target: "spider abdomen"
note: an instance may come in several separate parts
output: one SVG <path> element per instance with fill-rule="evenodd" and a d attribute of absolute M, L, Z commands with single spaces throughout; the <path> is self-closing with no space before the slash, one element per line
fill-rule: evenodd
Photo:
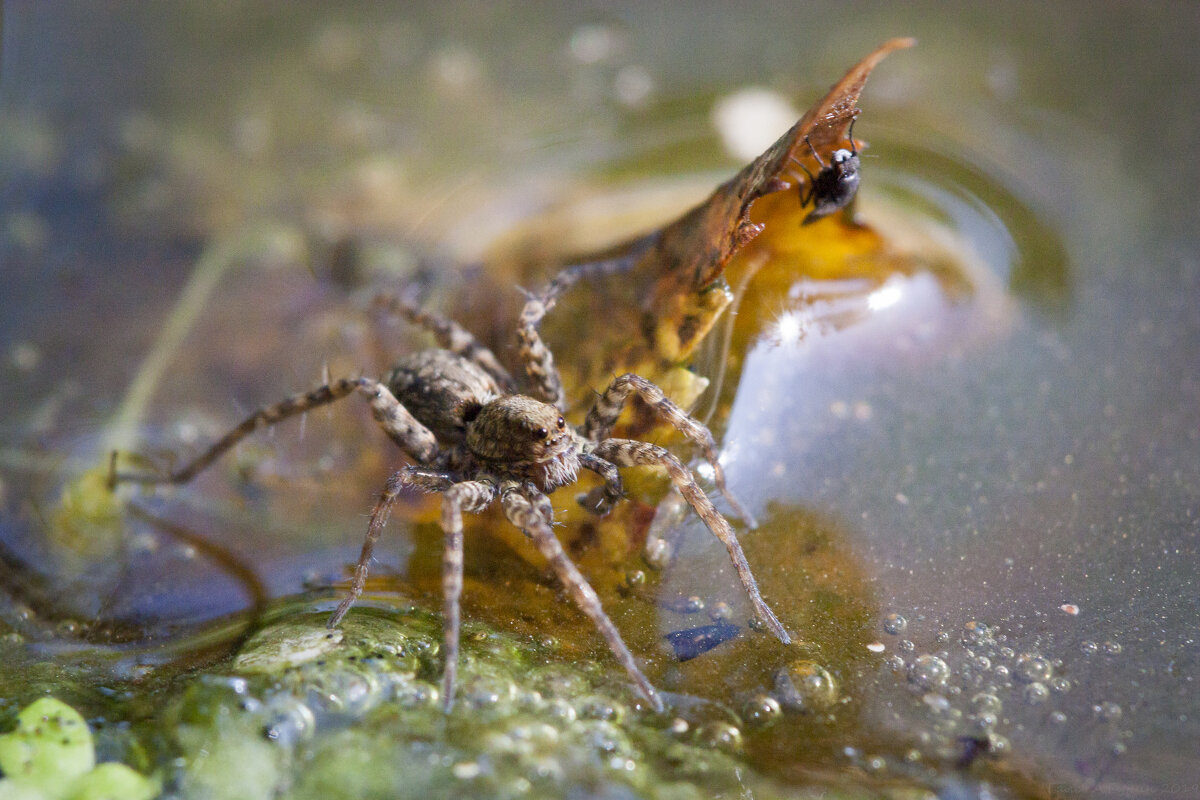
<path fill-rule="evenodd" d="M 432 431 L 439 440 L 451 443 L 461 442 L 465 438 L 467 426 L 484 407 L 503 393 L 496 379 L 476 363 L 448 350 L 431 349 L 415 353 L 398 361 L 386 381 L 388 387 L 400 402 L 415 418 Z"/>

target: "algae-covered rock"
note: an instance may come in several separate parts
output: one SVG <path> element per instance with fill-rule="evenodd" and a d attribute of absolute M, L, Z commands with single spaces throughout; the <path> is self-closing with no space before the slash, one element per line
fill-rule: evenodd
<path fill-rule="evenodd" d="M 296 613 L 261 627 L 230 664 L 237 674 L 196 678 L 166 711 L 163 718 L 180 755 L 174 786 L 184 798 L 314 798 L 559 797 L 577 794 L 681 799 L 747 791 L 760 798 L 809 796 L 755 771 L 742 760 L 741 717 L 722 707 L 701 714 L 695 709 L 708 706 L 695 698 L 668 695 L 669 713 L 657 715 L 632 697 L 627 687 L 585 661 L 563 659 L 553 641 L 527 641 L 469 622 L 464 632 L 458 700 L 451 714 L 443 713 L 438 685 L 440 625 L 437 615 L 415 608 L 395 613 L 360 607 L 345 620 L 335 639 L 326 639 L 325 615 Z M 857 796 L 841 775 L 841 789 L 825 796 Z"/>

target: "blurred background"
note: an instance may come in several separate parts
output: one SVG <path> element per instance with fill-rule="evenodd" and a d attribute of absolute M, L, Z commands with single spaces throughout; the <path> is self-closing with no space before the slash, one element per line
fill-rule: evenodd
<path fill-rule="evenodd" d="M 386 469 L 364 414 L 318 414 L 303 438 L 277 432 L 249 448 L 265 490 L 299 490 L 284 501 L 229 489 L 230 465 L 157 509 L 185 532 L 164 543 L 142 520 L 107 545 L 82 523 L 90 499 L 63 493 L 114 447 L 163 454 L 219 433 L 251 408 L 321 381 L 323 372 L 382 371 L 376 351 L 348 312 L 365 272 L 423 277 L 450 306 L 513 231 L 560 208 L 571 240 L 598 246 L 666 217 L 733 172 L 753 131 L 727 117 L 731 102 L 763 127 L 767 144 L 857 60 L 890 36 L 916 36 L 918 48 L 890 56 L 867 85 L 855 134 L 866 142 L 861 212 L 899 237 L 911 220 L 932 220 L 969 254 L 970 301 L 918 278 L 896 283 L 856 324 L 795 330 L 783 308 L 742 357 L 736 398 L 724 428 L 731 482 L 762 516 L 776 516 L 763 537 L 746 536 L 752 563 L 784 541 L 786 524 L 829 532 L 873 612 L 855 686 L 855 723 L 809 741 L 825 758 L 867 770 L 902 769 L 921 740 L 950 732 L 989 740 L 1051 796 L 1199 796 L 1200 298 L 1195 120 L 1200 119 L 1199 15 L 1193 3 L 4 3 L 0 52 L 0 545 L 3 545 L 6 626 L 22 632 L 0 655 L 8 674 L 25 662 L 27 641 L 50 647 L 84 629 L 135 642 L 242 613 L 264 599 L 340 578 L 339 565 L 355 560 L 362 517 Z M 698 537 L 664 579 L 664 590 L 686 592 L 724 556 Z M 395 533 L 380 553 L 382 574 L 403 575 L 418 543 Z M 787 779 L 788 741 L 759 742 L 750 763 Z M 768 597 L 788 592 L 788 571 L 764 569 Z M 796 300 L 838 291 L 797 281 Z"/>

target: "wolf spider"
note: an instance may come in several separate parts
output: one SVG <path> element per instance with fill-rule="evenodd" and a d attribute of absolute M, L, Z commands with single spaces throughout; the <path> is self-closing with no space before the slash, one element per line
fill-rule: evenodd
<path fill-rule="evenodd" d="M 663 701 L 638 666 L 589 583 L 570 560 L 552 530 L 552 506 L 547 494 L 576 481 L 580 468 L 597 473 L 605 483 L 579 499 L 592 513 L 606 514 L 623 495 L 619 467 L 654 465 L 664 468 L 677 489 L 726 548 L 758 618 L 783 642 L 790 642 L 788 634 L 763 599 L 735 533 L 679 459 L 656 444 L 609 437 L 628 395 L 637 394 L 663 419 L 700 446 L 713 471 L 716 485 L 738 513 L 744 513 L 728 491 L 711 432 L 671 402 L 655 384 L 632 373 L 617 377 L 595 403 L 580 428 L 565 421 L 566 401 L 553 359 L 536 328 L 563 290 L 584 276 L 624 269 L 620 260 L 568 267 L 539 294 L 529 296 L 519 324 L 520 355 L 530 380 L 529 394 L 517 393 L 515 380 L 490 351 L 458 324 L 393 294 L 376 297 L 376 306 L 431 332 L 441 349 L 422 350 L 399 361 L 384 382 L 364 377 L 340 379 L 258 410 L 195 459 L 162 475 L 112 473 L 112 483 L 171 484 L 185 483 L 252 432 L 357 392 L 368 400 L 373 416 L 386 433 L 414 462 L 391 475 L 371 512 L 368 528 L 349 591 L 327 623 L 335 628 L 364 589 L 372 552 L 400 492 L 408 486 L 442 494 L 444 633 L 443 703 L 447 713 L 453 705 L 459 645 L 460 597 L 463 585 L 463 511 L 480 513 L 498 499 L 507 518 L 531 539 L 581 611 L 589 618 L 642 694 L 661 712 Z"/>

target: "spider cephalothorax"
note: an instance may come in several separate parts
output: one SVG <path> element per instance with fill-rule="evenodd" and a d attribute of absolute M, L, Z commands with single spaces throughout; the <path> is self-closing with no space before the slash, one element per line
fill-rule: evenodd
<path fill-rule="evenodd" d="M 257 411 L 191 462 L 165 475 L 114 474 L 114 482 L 179 483 L 188 480 L 254 430 L 357 392 L 367 398 L 377 423 L 416 462 L 393 473 L 373 510 L 350 590 L 329 621 L 335 627 L 363 591 L 373 550 L 399 493 L 407 486 L 442 493 L 444 633 L 444 705 L 448 711 L 453 702 L 459 640 L 459 603 L 463 582 L 462 511 L 479 512 L 498 500 L 508 519 L 530 537 L 579 608 L 589 617 L 642 693 L 660 710 L 663 704 L 601 606 L 596 593 L 566 555 L 551 528 L 552 508 L 548 494 L 575 481 L 581 468 L 597 473 L 605 483 L 580 500 L 592 512 L 605 513 L 623 496 L 618 467 L 653 465 L 663 467 L 679 491 L 727 550 L 759 619 L 785 643 L 789 636 L 762 597 L 733 530 L 679 459 L 658 445 L 609 436 L 628 395 L 637 394 L 662 419 L 701 447 L 721 492 L 738 512 L 746 516 L 727 491 L 711 433 L 674 404 L 652 382 L 631 373 L 615 378 L 577 429 L 564 418 L 565 399 L 552 356 L 535 329 L 560 292 L 585 274 L 612 268 L 607 262 L 567 269 L 541 294 L 529 298 L 518 329 L 522 358 L 531 384 L 528 395 L 516 392 L 516 382 L 489 350 L 455 322 L 424 311 L 396 296 L 379 297 L 378 305 L 433 332 L 441 347 L 404 357 L 383 382 L 363 377 L 339 380 Z"/>

